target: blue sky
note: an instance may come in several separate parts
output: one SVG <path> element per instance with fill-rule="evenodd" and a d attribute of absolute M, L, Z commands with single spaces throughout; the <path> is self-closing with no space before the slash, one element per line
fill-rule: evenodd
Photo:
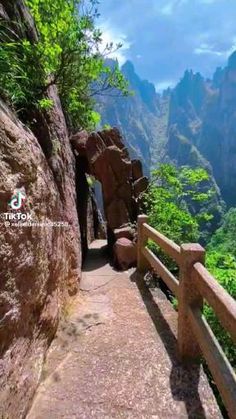
<path fill-rule="evenodd" d="M 123 48 L 116 55 L 121 64 L 128 58 L 134 63 L 137 73 L 143 78 L 153 82 L 158 90 L 165 88 L 169 85 L 174 85 L 179 80 L 186 68 L 201 72 L 205 77 L 210 77 L 213 73 L 217 66 L 225 66 L 228 57 L 236 48 L 236 0 L 100 0 L 99 12 L 101 13 L 98 23 L 104 34 L 104 42 L 114 41 L 123 43 Z"/>

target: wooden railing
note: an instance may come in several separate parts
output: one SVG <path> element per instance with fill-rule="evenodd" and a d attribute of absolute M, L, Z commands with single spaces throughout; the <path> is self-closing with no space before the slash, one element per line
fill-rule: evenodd
<path fill-rule="evenodd" d="M 195 362 L 200 360 L 203 355 L 211 372 L 229 414 L 230 418 L 236 418 L 236 375 L 205 318 L 202 314 L 203 301 L 205 301 L 211 306 L 224 329 L 230 334 L 234 343 L 236 343 L 236 302 L 211 275 L 204 266 L 205 250 L 198 244 L 184 244 L 179 246 L 148 225 L 148 218 L 145 214 L 138 217 L 138 270 L 143 272 L 151 266 L 154 270 L 162 279 L 178 300 L 178 344 L 179 354 L 183 362 Z M 179 281 L 146 245 L 149 238 L 153 241 L 169 256 L 174 259 L 179 267 Z"/>

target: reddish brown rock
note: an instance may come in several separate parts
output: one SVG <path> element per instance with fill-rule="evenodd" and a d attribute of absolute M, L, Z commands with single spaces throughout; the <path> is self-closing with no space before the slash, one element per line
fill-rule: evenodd
<path fill-rule="evenodd" d="M 107 223 L 109 247 L 111 251 L 115 240 L 114 230 L 119 228 L 125 224 L 136 221 L 139 208 L 139 195 L 147 188 L 147 178 L 142 177 L 142 164 L 137 160 L 131 162 L 129 155 L 118 129 L 114 128 L 89 135 L 86 141 L 86 135 L 80 133 L 73 136 L 71 142 L 77 155 L 77 161 L 82 157 L 86 156 L 90 173 L 100 182 L 102 186 L 103 204 L 105 216 Z"/>
<path fill-rule="evenodd" d="M 132 241 L 134 239 L 135 233 L 135 229 L 128 225 L 114 230 L 115 239 L 118 240 L 116 239 L 122 238 L 126 238 Z"/>
<path fill-rule="evenodd" d="M 82 156 L 86 156 L 87 155 L 87 151 L 86 147 L 88 138 L 88 134 L 87 131 L 83 130 L 84 131 L 81 131 L 72 136 L 70 141 L 73 148 L 76 149 L 77 153 L 78 153 Z"/>
<path fill-rule="evenodd" d="M 108 130 L 104 130 L 98 134 L 100 134 L 100 135 L 103 139 L 106 145 L 115 145 L 118 149 L 123 150 L 125 147 L 122 137 L 119 130 L 115 127 Z"/>
<path fill-rule="evenodd" d="M 126 181 L 118 188 L 117 192 L 117 196 L 122 199 L 123 199 L 129 209 L 131 208 L 132 198 L 132 188 L 130 182 Z"/>
<path fill-rule="evenodd" d="M 135 181 L 143 177 L 143 174 L 142 165 L 140 161 L 141 160 L 132 160 L 132 177 L 134 181 Z"/>
<path fill-rule="evenodd" d="M 136 198 L 137 196 L 137 199 L 140 195 L 142 193 L 147 189 L 148 185 L 148 179 L 147 177 L 143 177 L 134 182 L 134 192 Z"/>
<path fill-rule="evenodd" d="M 121 199 L 114 199 L 106 209 L 106 211 L 107 219 L 109 223 L 109 227 L 113 230 L 118 227 L 125 223 L 127 223 L 130 221 L 129 218 L 129 214 L 126 206 L 123 200 Z"/>
<path fill-rule="evenodd" d="M 115 243 L 113 248 L 115 265 L 121 270 L 125 270 L 136 265 L 137 261 L 137 246 L 132 241 L 128 239 L 123 237 L 124 238 L 119 238 Z"/>
<path fill-rule="evenodd" d="M 93 168 L 93 165 L 96 161 L 106 149 L 106 145 L 104 143 L 102 139 L 98 134 L 94 132 L 89 135 L 86 145 L 87 157 L 92 168 Z"/>
<path fill-rule="evenodd" d="M 51 136 L 58 145 L 58 153 L 51 162 L 47 160 L 36 138 L 30 130 L 24 127 L 4 104 L 0 102 L 0 213 L 15 212 L 8 207 L 9 198 L 17 187 L 25 191 L 26 198 L 22 212 L 31 214 L 33 222 L 49 223 L 56 222 L 67 222 L 67 227 L 36 226 L 28 227 L 6 226 L 1 218 L 0 223 L 0 281 L 0 350 L 1 354 L 0 369 L 0 416 L 19 419 L 25 416 L 39 381 L 47 348 L 56 330 L 60 313 L 70 294 L 74 294 L 78 288 L 81 264 L 80 235 L 75 201 L 74 160 L 63 115 L 57 99 L 49 117 Z M 52 87 L 49 94 L 56 99 L 56 90 Z"/>
<path fill-rule="evenodd" d="M 106 159 L 108 163 L 111 167 L 115 176 L 116 176 L 118 185 L 119 184 L 121 184 L 128 181 L 127 180 L 131 177 L 131 166 L 130 161 L 126 160 L 123 159 L 122 152 L 115 146 L 111 146 L 106 149 L 105 154 L 106 152 Z"/>
<path fill-rule="evenodd" d="M 140 162 L 136 160 L 131 162 L 128 152 L 123 143 L 122 138 L 118 130 L 115 128 L 86 136 L 84 132 L 74 135 L 71 140 L 72 145 L 75 151 L 81 157 L 86 156 L 90 172 L 101 183 L 102 187 L 104 208 L 108 229 L 113 230 L 120 227 L 126 223 L 135 221 L 138 213 L 138 202 L 136 199 L 142 191 L 146 189 L 147 183 L 147 179 L 142 177 L 142 166 Z M 138 181 L 132 181 L 139 177 Z"/>

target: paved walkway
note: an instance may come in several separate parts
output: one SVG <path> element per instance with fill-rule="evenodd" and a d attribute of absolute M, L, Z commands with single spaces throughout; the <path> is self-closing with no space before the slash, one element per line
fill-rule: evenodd
<path fill-rule="evenodd" d="M 184 369 L 179 363 L 176 357 L 176 314 L 160 290 L 156 290 L 154 294 L 144 284 L 143 279 L 133 271 L 122 273 L 115 272 L 106 261 L 104 250 L 104 241 L 94 241 L 91 247 L 81 282 L 81 292 L 68 311 L 67 320 L 63 322 L 50 350 L 45 367 L 44 376 L 27 419 L 91 419 L 130 418 L 135 419 L 158 418 L 187 418 L 198 419 L 202 418 L 219 419 L 221 415 L 202 369 L 197 368 Z"/>

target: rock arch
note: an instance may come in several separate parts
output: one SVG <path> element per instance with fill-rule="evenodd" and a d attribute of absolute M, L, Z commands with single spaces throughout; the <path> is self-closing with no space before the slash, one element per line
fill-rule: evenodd
<path fill-rule="evenodd" d="M 131 160 L 127 149 L 124 144 L 121 134 L 117 128 L 88 134 L 85 130 L 76 134 L 71 138 L 71 142 L 78 164 L 83 164 L 85 172 L 92 175 L 102 184 L 102 189 L 104 209 L 107 225 L 107 234 L 109 247 L 113 246 L 115 239 L 115 232 L 125 225 L 136 222 L 139 210 L 140 196 L 148 186 L 148 179 L 143 176 L 142 166 L 140 160 Z"/>

